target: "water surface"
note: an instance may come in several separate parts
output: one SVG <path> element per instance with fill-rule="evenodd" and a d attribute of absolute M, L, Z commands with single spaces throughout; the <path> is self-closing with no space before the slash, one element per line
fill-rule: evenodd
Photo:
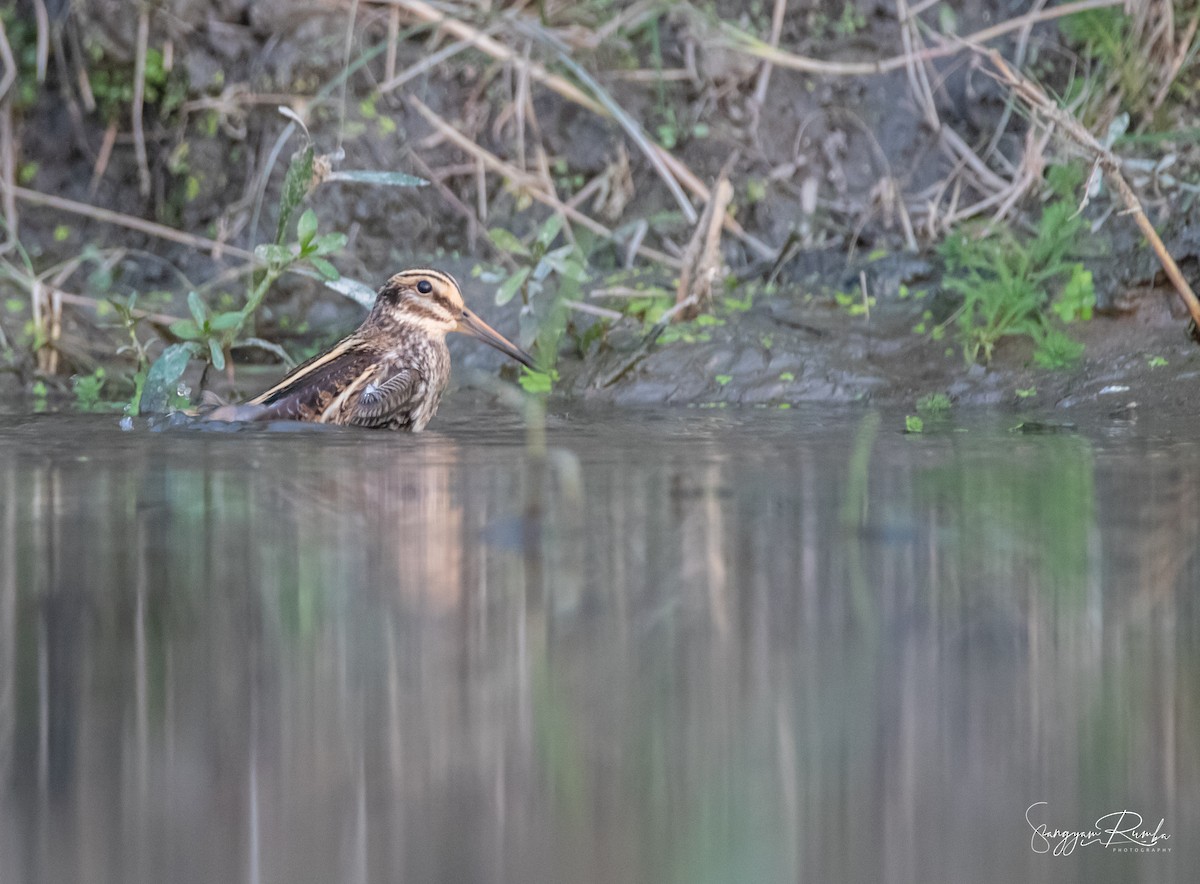
<path fill-rule="evenodd" d="M 1011 434 L 1009 418 L 986 418 L 937 435 L 902 436 L 902 417 L 859 410 L 574 412 L 551 417 L 544 457 L 529 448 L 519 418 L 455 399 L 422 437 L 363 432 L 120 432 L 110 416 L 0 417 L 0 882 L 405 882 L 1193 881 L 1200 821 L 1200 463 L 1199 426 L 1102 426 L 1069 433 Z M 1044 853 L 1030 822 L 1073 831 L 1124 809 L 1170 837 L 1141 853 L 1082 844 L 1068 857 Z"/>

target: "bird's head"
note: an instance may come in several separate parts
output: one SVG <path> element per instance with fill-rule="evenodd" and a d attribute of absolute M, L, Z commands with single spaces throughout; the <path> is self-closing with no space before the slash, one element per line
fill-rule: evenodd
<path fill-rule="evenodd" d="M 433 269 L 412 269 L 395 274 L 380 288 L 371 316 L 371 320 L 417 327 L 431 335 L 442 337 L 449 332 L 458 331 L 479 339 L 530 368 L 536 367 L 532 357 L 502 336 L 466 307 L 458 283 L 451 275 Z"/>

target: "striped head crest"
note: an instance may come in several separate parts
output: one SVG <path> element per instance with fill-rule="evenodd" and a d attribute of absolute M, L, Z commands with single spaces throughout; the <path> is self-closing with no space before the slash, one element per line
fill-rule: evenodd
<path fill-rule="evenodd" d="M 398 322 L 420 326 L 429 331 L 449 332 L 456 329 L 465 307 L 459 286 L 453 277 L 439 270 L 421 268 L 402 271 L 394 275 L 380 288 L 372 314 L 374 318 L 387 318 Z"/>
<path fill-rule="evenodd" d="M 429 334 L 442 336 L 451 331 L 461 332 L 482 341 L 531 368 L 536 367 L 532 357 L 506 339 L 466 307 L 458 284 L 452 276 L 439 270 L 424 268 L 402 271 L 392 276 L 380 289 L 368 323 L 388 321 L 392 323 L 417 327 Z"/>

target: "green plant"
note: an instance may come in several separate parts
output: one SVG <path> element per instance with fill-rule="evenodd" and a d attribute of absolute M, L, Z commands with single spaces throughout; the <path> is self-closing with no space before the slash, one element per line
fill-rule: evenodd
<path fill-rule="evenodd" d="M 870 309 L 876 305 L 876 297 L 866 295 L 864 292 L 839 292 L 834 293 L 835 302 L 851 316 L 864 316 L 869 319 L 870 315 Z"/>
<path fill-rule="evenodd" d="M 48 387 L 44 381 L 38 380 L 32 385 L 31 392 L 33 399 L 33 409 L 35 413 L 42 413 L 46 411 L 48 406 Z"/>
<path fill-rule="evenodd" d="M 114 63 L 108 59 L 99 43 L 92 43 L 88 48 L 91 56 L 88 74 L 91 88 L 101 115 L 107 120 L 115 119 L 127 112 L 135 93 L 135 68 L 132 62 Z M 143 100 L 147 106 L 156 106 L 161 117 L 166 117 L 178 109 L 187 98 L 188 88 L 185 65 L 178 65 L 168 71 L 162 51 L 150 46 L 146 53 L 143 81 Z"/>
<path fill-rule="evenodd" d="M 832 24 L 832 29 L 835 34 L 842 37 L 848 37 L 852 36 L 865 28 L 867 23 L 864 15 L 860 12 L 855 4 L 847 0 L 843 5 L 842 13 L 839 19 Z"/>
<path fill-rule="evenodd" d="M 952 409 L 952 401 L 947 394 L 940 392 L 926 394 L 919 398 L 916 403 L 917 411 L 928 416 L 939 416 L 944 415 Z"/>
<path fill-rule="evenodd" d="M 1000 338 L 1024 334 L 1036 342 L 1035 361 L 1048 368 L 1068 365 L 1081 355 L 1083 348 L 1058 326 L 1091 318 L 1095 300 L 1091 272 L 1067 257 L 1087 226 L 1067 199 L 1057 199 L 1046 206 L 1031 239 L 1020 239 L 1007 228 L 976 239 L 963 232 L 950 236 L 939 249 L 947 265 L 943 288 L 961 296 L 964 301 L 956 313 L 959 342 L 967 362 L 989 361 Z"/>
<path fill-rule="evenodd" d="M 104 367 L 98 367 L 91 374 L 74 376 L 71 380 L 73 392 L 76 398 L 75 403 L 77 409 L 82 411 L 89 412 L 108 410 L 114 407 L 114 403 L 103 401 L 101 394 L 107 379 L 107 375 Z"/>
<path fill-rule="evenodd" d="M 921 417 L 914 415 L 906 415 L 905 420 L 905 433 L 916 434 L 923 433 L 924 429 L 924 422 Z"/>
<path fill-rule="evenodd" d="M 486 282 L 499 283 L 495 299 L 498 306 L 506 305 L 520 292 L 522 302 L 520 340 L 523 346 L 534 345 L 539 371 L 524 370 L 519 382 L 527 392 L 547 393 L 557 377 L 556 365 L 559 345 L 566 330 L 566 302 L 577 299 L 588 276 L 587 261 L 577 243 L 569 242 L 556 248 L 551 248 L 562 230 L 563 218 L 556 214 L 550 216 L 537 231 L 529 245 L 504 228 L 489 229 L 489 238 L 494 246 L 507 257 L 514 268 L 509 274 L 484 272 L 479 275 Z"/>
<path fill-rule="evenodd" d="M 337 280 L 340 274 L 326 256 L 345 246 L 345 234 L 331 233 L 318 236 L 318 222 L 314 210 L 307 208 L 297 221 L 295 242 L 284 243 L 294 213 L 308 192 L 313 172 L 314 152 L 311 144 L 301 149 L 292 159 L 284 182 L 275 242 L 256 246 L 255 256 L 264 266 L 253 278 L 241 309 L 213 312 L 194 291 L 188 294 L 187 301 L 191 317 L 174 322 L 169 328 L 179 342 L 168 346 L 149 369 L 140 400 L 141 411 L 160 412 L 179 406 L 178 382 L 191 358 L 198 357 L 219 371 L 226 367 L 229 350 L 243 343 L 266 344 L 246 335 L 253 330 L 254 317 L 274 282 L 297 263 L 304 262 L 325 280 Z"/>
<path fill-rule="evenodd" d="M 123 301 L 115 298 L 108 300 L 117 315 L 121 325 L 129 337 L 130 343 L 117 349 L 117 355 L 132 354 L 135 358 L 136 368 L 132 379 L 133 392 L 125 408 L 126 414 L 133 416 L 139 413 L 141 399 L 150 365 L 149 357 L 145 346 L 138 337 L 138 326 L 141 320 L 136 307 L 138 296 L 134 292 Z"/>
<path fill-rule="evenodd" d="M 1083 57 L 1096 67 L 1091 78 L 1078 82 L 1076 89 L 1088 94 L 1083 115 L 1090 119 L 1107 104 L 1111 95 L 1116 94 L 1123 110 L 1138 114 L 1151 109 L 1151 103 L 1162 77 L 1170 76 L 1175 81 L 1184 66 L 1172 73 L 1170 63 L 1156 64 L 1147 57 L 1146 47 L 1140 44 L 1129 15 L 1120 8 L 1110 7 L 1084 11 L 1059 19 L 1058 27 L 1068 43 L 1078 46 Z"/>

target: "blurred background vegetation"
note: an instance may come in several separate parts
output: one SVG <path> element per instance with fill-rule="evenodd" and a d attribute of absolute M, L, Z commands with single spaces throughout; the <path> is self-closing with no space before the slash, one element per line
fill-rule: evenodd
<path fill-rule="evenodd" d="M 568 367 L 617 382 L 641 346 L 678 347 L 707 340 L 757 299 L 848 320 L 904 302 L 897 333 L 926 340 L 932 353 L 987 363 L 1003 342 L 1019 339 L 1039 367 L 1070 367 L 1083 351 L 1071 328 L 1099 311 L 1128 312 L 1128 289 L 1154 280 L 1157 268 L 1088 159 L 1031 116 L 996 79 L 980 47 L 992 47 L 1121 157 L 1124 172 L 1186 272 L 1200 253 L 1191 223 L 1196 185 L 1197 2 L 913 2 L 886 0 L 426 2 L 419 0 L 144 0 L 34 0 L 0 4 L 0 171 L 4 232 L 0 269 L 0 392 L 24 391 L 40 406 L 61 396 L 85 408 L 168 409 L 216 381 L 244 390 L 233 366 L 302 360 L 357 324 L 379 281 L 405 266 L 434 263 L 460 275 L 472 304 L 538 354 L 547 374 L 521 378 L 529 390 L 545 392 Z M 755 333 L 755 347 L 769 351 L 772 335 Z"/>

